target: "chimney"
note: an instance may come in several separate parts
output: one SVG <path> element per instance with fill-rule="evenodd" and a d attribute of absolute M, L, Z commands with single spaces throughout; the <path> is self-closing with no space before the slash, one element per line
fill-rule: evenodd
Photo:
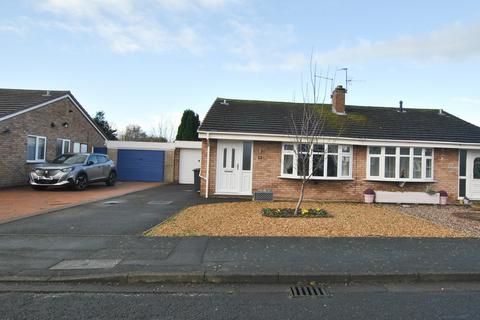
<path fill-rule="evenodd" d="M 403 102 L 401 99 L 399 102 L 399 112 L 404 112 L 403 106 Z"/>
<path fill-rule="evenodd" d="M 345 114 L 345 99 L 346 89 L 339 85 L 334 90 L 331 96 L 332 100 L 332 112 L 336 113 L 337 114 Z"/>

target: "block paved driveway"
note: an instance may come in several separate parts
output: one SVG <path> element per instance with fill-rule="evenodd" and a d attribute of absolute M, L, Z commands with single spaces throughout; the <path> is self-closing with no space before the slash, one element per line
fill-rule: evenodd
<path fill-rule="evenodd" d="M 0 224 L 0 235 L 12 235 L 16 234 L 29 235 L 140 235 L 146 230 L 165 220 L 183 208 L 191 205 L 216 201 L 200 198 L 194 191 L 192 185 L 164 185 L 154 188 L 88 204 L 39 215 Z"/>
<path fill-rule="evenodd" d="M 130 193 L 162 185 L 161 183 L 141 182 L 119 182 L 113 187 L 106 186 L 104 183 L 99 183 L 91 184 L 85 191 L 79 192 L 66 188 L 51 189 L 44 191 L 40 191 L 32 190 L 29 186 L 0 189 L 0 223 L 38 214 L 79 204 L 124 195 Z"/>

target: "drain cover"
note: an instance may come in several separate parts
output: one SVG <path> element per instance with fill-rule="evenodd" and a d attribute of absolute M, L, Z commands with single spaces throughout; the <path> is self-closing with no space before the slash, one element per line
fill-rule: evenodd
<path fill-rule="evenodd" d="M 108 200 L 110 201 L 105 201 L 104 204 L 111 205 L 120 204 L 124 202 L 124 200 Z"/>
<path fill-rule="evenodd" d="M 168 205 L 172 204 L 172 201 L 150 201 L 146 204 L 151 205 Z"/>
<path fill-rule="evenodd" d="M 322 287 L 314 286 L 294 286 L 290 287 L 290 296 L 293 297 L 304 297 L 308 296 L 317 297 L 325 296 L 327 295 L 325 291 Z"/>

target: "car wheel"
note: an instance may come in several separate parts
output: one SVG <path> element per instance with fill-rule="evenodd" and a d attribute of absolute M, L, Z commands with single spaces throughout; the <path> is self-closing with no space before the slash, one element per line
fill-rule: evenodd
<path fill-rule="evenodd" d="M 31 185 L 31 188 L 35 190 L 39 190 L 40 191 L 45 190 L 48 188 L 45 186 Z"/>
<path fill-rule="evenodd" d="M 116 178 L 117 178 L 116 172 L 112 171 L 111 171 L 109 175 L 107 180 L 106 181 L 106 185 L 109 186 L 114 186 L 116 182 Z"/>
<path fill-rule="evenodd" d="M 86 189 L 88 185 L 88 180 L 86 175 L 84 174 L 79 174 L 75 180 L 74 183 L 74 189 L 78 191 L 82 191 Z"/>

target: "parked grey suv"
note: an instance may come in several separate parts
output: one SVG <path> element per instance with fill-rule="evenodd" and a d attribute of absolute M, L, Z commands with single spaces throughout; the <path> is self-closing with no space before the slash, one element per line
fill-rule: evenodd
<path fill-rule="evenodd" d="M 98 182 L 105 182 L 109 187 L 115 184 L 117 175 L 115 165 L 113 161 L 103 154 L 90 153 L 68 153 L 60 156 L 51 162 L 37 165 L 30 173 L 29 183 L 33 188 L 38 190 L 45 189 L 51 186 L 71 186 L 76 190 L 82 191 L 87 187 L 89 183 Z"/>

